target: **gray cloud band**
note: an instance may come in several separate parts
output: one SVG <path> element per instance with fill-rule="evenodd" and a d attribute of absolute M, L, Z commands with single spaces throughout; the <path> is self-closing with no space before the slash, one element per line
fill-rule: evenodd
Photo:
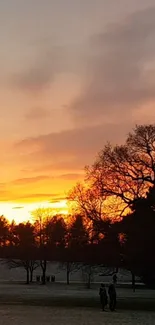
<path fill-rule="evenodd" d="M 88 118 L 98 121 L 102 118 L 109 117 L 117 119 L 123 116 L 129 115 L 138 107 L 147 103 L 155 98 L 155 71 L 154 67 L 155 55 L 155 45 L 154 41 L 155 31 L 155 8 L 151 8 L 143 11 L 139 11 L 129 16 L 123 23 L 113 24 L 109 26 L 105 32 L 93 36 L 91 40 L 90 47 L 91 55 L 88 62 L 88 76 L 86 85 L 82 93 L 72 105 L 71 110 L 73 115 L 76 119 L 76 122 L 83 120 L 89 121 Z"/>

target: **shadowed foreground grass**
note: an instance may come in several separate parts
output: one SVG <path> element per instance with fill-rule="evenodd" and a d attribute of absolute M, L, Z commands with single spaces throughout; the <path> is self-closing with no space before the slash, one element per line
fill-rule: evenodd
<path fill-rule="evenodd" d="M 99 284 L 94 284 L 90 290 L 86 289 L 83 285 L 75 283 L 68 286 L 63 283 L 47 284 L 49 285 L 44 286 L 34 283 L 28 286 L 21 283 L 0 283 L 0 305 L 16 305 L 39 306 L 45 306 L 62 307 L 69 308 L 80 307 L 87 308 L 100 309 L 99 292 Z M 118 297 L 117 302 L 117 309 L 120 310 L 155 311 L 155 290 L 149 290 L 143 287 L 139 287 L 134 294 L 130 286 L 124 287 L 117 286 L 117 293 Z"/>
<path fill-rule="evenodd" d="M 100 309 L 100 306 L 99 299 L 90 297 L 91 298 L 75 297 L 41 297 L 37 298 L 27 297 L 16 297 L 12 298 L 12 297 L 6 295 L 5 298 L 1 296 L 0 299 L 0 304 L 3 305 L 5 304 L 12 305 L 46 306 L 61 307 L 70 308 L 77 307 L 92 308 L 96 308 Z M 117 309 L 122 310 L 124 310 L 155 311 L 155 300 L 152 298 L 139 298 L 135 297 L 137 298 L 122 298 L 118 299 L 117 305 Z"/>

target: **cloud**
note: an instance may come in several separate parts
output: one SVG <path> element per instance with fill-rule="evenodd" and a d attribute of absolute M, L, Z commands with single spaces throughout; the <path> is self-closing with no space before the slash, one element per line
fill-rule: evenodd
<path fill-rule="evenodd" d="M 36 46 L 35 47 L 28 60 L 27 64 L 23 65 L 20 71 L 12 76 L 12 84 L 16 86 L 17 88 L 30 93 L 33 95 L 39 94 L 41 92 L 47 89 L 51 83 L 53 83 L 57 74 L 64 71 L 66 68 L 65 61 L 66 63 L 65 56 L 65 51 L 64 47 L 58 46 L 53 46 L 45 42 L 44 44 L 40 44 L 40 47 Z"/>
<path fill-rule="evenodd" d="M 123 21 L 108 26 L 106 31 L 93 35 L 90 41 L 90 45 L 89 54 L 87 58 L 87 81 L 82 93 L 72 104 L 71 109 L 74 119 L 80 123 L 86 123 L 109 120 L 116 120 L 130 118 L 136 109 L 142 105 L 147 105 L 147 103 L 155 99 L 155 45 L 154 41 L 155 33 L 155 7 L 140 11 L 138 11 L 130 15 Z"/>
<path fill-rule="evenodd" d="M 60 175 L 59 176 L 55 178 L 59 178 L 63 180 L 72 180 L 77 181 L 75 180 L 83 179 L 84 175 L 84 172 L 83 174 L 81 173 L 69 173 Z"/>
<path fill-rule="evenodd" d="M 60 196 L 60 197 L 53 199 L 50 201 L 48 202 L 51 203 L 60 203 L 58 202 L 63 201 L 67 199 L 67 197 L 65 196 Z"/>
<path fill-rule="evenodd" d="M 67 174 L 62 174 L 54 176 L 48 177 L 50 176 L 37 176 L 25 178 L 22 178 L 14 180 L 12 183 L 14 185 L 20 186 L 38 182 L 45 181 L 51 179 L 55 180 L 59 179 L 64 180 L 77 180 L 83 178 L 84 175 L 81 173 L 65 173 Z"/>
<path fill-rule="evenodd" d="M 23 198 L 28 199 L 39 198 L 37 199 L 43 198 L 47 198 L 54 197 L 58 198 L 60 194 L 45 193 L 37 193 L 29 194 L 27 193 L 23 195 L 18 197 L 20 198 L 18 199 L 23 199 Z"/>
<path fill-rule="evenodd" d="M 43 175 L 38 176 L 25 178 L 23 178 L 17 179 L 12 182 L 13 185 L 26 185 L 32 183 L 34 183 L 42 181 L 49 179 L 49 176 Z"/>
<path fill-rule="evenodd" d="M 0 190 L 0 201 L 3 201 L 3 198 L 6 198 L 10 193 L 10 191 L 4 190 Z"/>
<path fill-rule="evenodd" d="M 124 20 L 114 24 L 108 25 L 106 31 L 94 34 L 90 40 L 90 46 L 87 58 L 87 73 L 86 84 L 78 98 L 74 101 L 69 109 L 76 124 L 74 129 L 57 133 L 52 132 L 48 134 L 36 137 L 26 138 L 16 144 L 17 151 L 24 157 L 27 155 L 27 162 L 36 161 L 36 169 L 39 164 L 39 157 L 45 167 L 66 170 L 70 168 L 72 174 L 76 173 L 86 164 L 91 162 L 98 151 L 102 149 L 107 140 L 119 143 L 123 141 L 126 135 L 137 121 L 137 111 L 143 106 L 147 107 L 147 104 L 155 100 L 155 71 L 154 67 L 155 59 L 155 45 L 154 41 L 155 33 L 155 7 L 131 14 Z M 143 117 L 139 114 L 138 122 L 145 122 Z"/>
<path fill-rule="evenodd" d="M 61 169 L 64 171 L 68 168 L 71 172 L 65 174 L 73 174 L 67 177 L 73 177 L 74 173 L 77 178 L 77 173 L 87 164 L 93 161 L 95 154 L 102 149 L 104 145 L 108 140 L 114 142 L 120 143 L 124 138 L 126 134 L 130 131 L 132 123 L 127 123 L 123 122 L 121 126 L 117 123 L 108 123 L 104 125 L 103 124 L 95 126 L 87 127 L 83 127 L 66 131 L 63 131 L 59 133 L 52 133 L 45 135 L 34 137 L 24 139 L 16 144 L 15 147 L 16 153 L 20 152 L 20 155 L 23 155 L 23 160 L 26 160 L 31 165 L 32 163 L 37 172 L 42 169 L 43 172 L 45 172 L 47 166 L 47 170 L 54 169 Z M 40 161 L 42 162 L 42 166 L 40 168 Z M 37 164 L 39 164 L 38 171 L 37 168 Z"/>
<path fill-rule="evenodd" d="M 23 209 L 25 207 L 23 206 L 19 206 L 11 208 L 14 210 L 14 209 L 17 210 L 15 209 L 19 210 L 17 209 Z"/>
<path fill-rule="evenodd" d="M 57 172 L 68 172 L 69 175 L 73 171 L 75 175 L 82 167 L 83 169 L 83 157 L 82 157 L 78 155 L 73 155 L 75 156 L 68 157 L 68 159 L 65 157 L 60 156 L 62 157 L 60 158 L 55 156 L 55 157 L 54 161 L 48 157 L 48 161 L 43 161 L 45 162 L 41 164 L 37 159 L 37 164 L 35 164 L 35 160 L 33 165 L 36 165 L 34 166 L 29 167 L 19 170 L 23 173 L 28 175 L 36 173 L 44 173 L 46 170 L 46 174 L 48 172 L 50 175 L 53 171 L 57 170 Z M 31 160 L 31 156 L 30 154 L 30 158 Z"/>
<path fill-rule="evenodd" d="M 33 120 L 41 119 L 41 120 L 50 116 L 50 111 L 45 108 L 41 107 L 33 107 L 29 109 L 26 114 L 25 117 L 28 121 Z"/>
<path fill-rule="evenodd" d="M 13 192 L 9 191 L 11 192 L 1 192 L 0 194 L 1 194 L 0 198 L 0 202 L 18 202 L 19 204 L 19 201 L 24 202 L 40 202 L 49 201 L 53 198 L 54 200 L 59 201 L 59 196 L 61 200 L 62 195 L 61 193 L 57 194 L 47 193 L 31 193 L 33 194 L 26 193 L 22 195 L 21 196 L 18 192 L 17 194 Z M 18 206 L 17 207 L 18 209 Z"/>
<path fill-rule="evenodd" d="M 0 202 L 4 202 L 13 201 L 15 196 L 15 194 L 11 191 L 0 191 Z"/>
<path fill-rule="evenodd" d="M 0 189 L 4 189 L 6 187 L 6 183 L 0 183 Z"/>

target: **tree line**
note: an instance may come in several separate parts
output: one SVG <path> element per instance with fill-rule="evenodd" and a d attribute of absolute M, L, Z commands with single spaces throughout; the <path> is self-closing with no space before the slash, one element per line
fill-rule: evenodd
<path fill-rule="evenodd" d="M 33 275 L 35 270 L 40 267 L 42 271 L 42 284 L 46 284 L 46 274 L 48 261 L 60 262 L 59 263 L 60 268 L 66 271 L 66 276 L 67 284 L 70 283 L 70 274 L 81 269 L 82 271 L 83 277 L 87 278 L 88 287 L 90 287 L 91 280 L 94 273 L 101 268 L 101 272 L 104 273 L 113 274 L 114 270 L 115 269 L 109 268 L 104 269 L 102 263 L 98 263 L 98 259 L 95 256 L 95 263 L 92 259 L 93 240 L 97 246 L 96 237 L 92 236 L 92 227 L 90 227 L 89 221 L 79 214 L 74 215 L 69 215 L 66 222 L 63 215 L 49 216 L 45 209 L 38 209 L 36 212 L 35 221 L 32 223 L 28 222 L 16 224 L 13 222 L 10 224 L 4 216 L 0 216 L 0 251 L 1 263 L 6 264 L 10 269 L 15 268 L 24 268 L 26 272 L 26 283 L 28 284 L 33 281 Z M 96 255 L 96 249 L 93 254 Z"/>
<path fill-rule="evenodd" d="M 70 192 L 68 196 L 68 201 L 73 202 L 72 215 L 68 216 L 67 221 L 62 215 L 51 217 L 48 215 L 45 217 L 42 211 L 37 211 L 36 219 L 34 223 L 9 224 L 4 217 L 0 217 L 0 251 L 1 257 L 8 257 L 7 261 L 10 266 L 17 262 L 12 259 L 20 256 L 21 263 L 23 263 L 27 273 L 27 281 L 31 280 L 35 269 L 39 263 L 42 269 L 42 280 L 45 284 L 46 269 L 48 260 L 61 262 L 66 267 L 69 281 L 69 274 L 75 265 L 83 265 L 86 269 L 100 265 L 110 268 L 124 268 L 131 271 L 133 282 L 136 274 L 148 285 L 155 283 L 154 275 L 155 257 L 154 259 L 155 243 L 155 238 L 154 234 L 155 224 L 155 125 L 141 125 L 135 127 L 133 131 L 128 135 L 124 145 L 113 145 L 109 143 L 105 145 L 103 150 L 99 154 L 93 165 L 85 167 L 85 181 L 76 185 Z M 20 253 L 16 255 L 17 250 Z"/>

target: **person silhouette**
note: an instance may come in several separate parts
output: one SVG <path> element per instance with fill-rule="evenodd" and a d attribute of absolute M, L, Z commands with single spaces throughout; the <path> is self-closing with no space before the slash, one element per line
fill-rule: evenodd
<path fill-rule="evenodd" d="M 100 301 L 102 308 L 103 312 L 104 311 L 106 306 L 107 306 L 108 300 L 106 289 L 106 287 L 105 286 L 102 282 L 99 290 L 100 300 Z"/>
<path fill-rule="evenodd" d="M 113 276 L 113 283 L 116 284 L 117 280 L 117 275 L 115 273 Z"/>
<path fill-rule="evenodd" d="M 110 284 L 109 287 L 108 291 L 109 299 L 109 307 L 111 311 L 114 311 L 116 307 L 116 291 L 115 284 L 114 282 Z"/>

